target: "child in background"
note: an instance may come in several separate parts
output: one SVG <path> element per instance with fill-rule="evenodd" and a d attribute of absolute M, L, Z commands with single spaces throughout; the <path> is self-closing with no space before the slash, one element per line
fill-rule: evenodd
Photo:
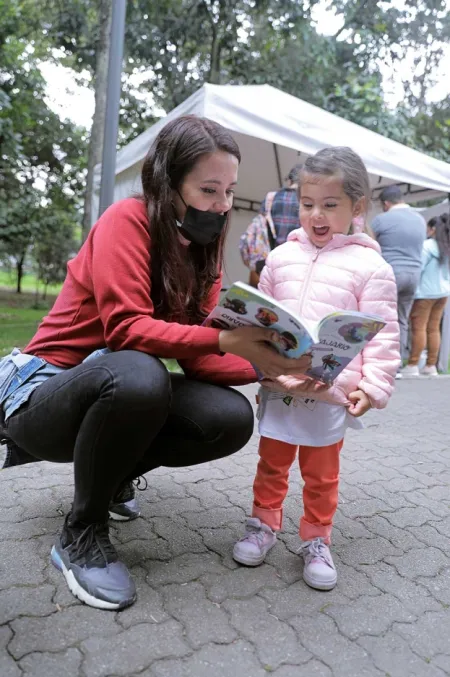
<path fill-rule="evenodd" d="M 421 279 L 415 294 L 415 301 L 410 315 L 412 344 L 408 365 L 403 369 L 402 375 L 419 376 L 419 362 L 422 351 L 427 347 L 427 363 L 420 373 L 429 376 L 437 376 L 437 364 L 441 338 L 440 325 L 450 292 L 450 273 L 449 268 L 450 246 L 450 234 L 449 217 L 445 213 L 440 216 L 431 219 L 427 226 L 427 238 L 423 244 Z"/>
<path fill-rule="evenodd" d="M 236 561 L 249 566 L 259 566 L 276 541 L 276 534 L 282 527 L 283 502 L 287 493 L 289 471 L 298 451 L 300 469 L 304 482 L 303 498 L 304 508 L 299 531 L 303 543 L 301 553 L 304 559 L 303 579 L 315 589 L 330 590 L 336 585 L 337 575 L 330 551 L 332 525 L 338 502 L 339 458 L 346 427 L 363 427 L 356 419 L 373 407 L 381 409 L 386 406 L 393 390 L 394 379 L 400 361 L 395 279 L 391 268 L 380 255 L 379 245 L 365 233 L 349 234 L 353 221 L 367 213 L 370 200 L 369 178 L 362 160 L 350 148 L 337 147 L 323 149 L 307 160 L 301 173 L 299 189 L 301 229 L 291 232 L 287 242 L 271 252 L 262 273 L 259 288 L 307 320 L 317 321 L 334 310 L 356 310 L 381 316 L 387 325 L 345 369 L 329 388 L 303 376 L 283 376 L 271 381 L 263 380 L 260 398 L 260 458 L 253 487 L 254 495 L 252 517 L 248 519 L 245 536 L 234 545 L 233 556 Z"/>

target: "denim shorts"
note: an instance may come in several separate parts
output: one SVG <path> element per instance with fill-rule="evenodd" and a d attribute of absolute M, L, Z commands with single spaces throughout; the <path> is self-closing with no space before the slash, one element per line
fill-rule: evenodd
<path fill-rule="evenodd" d="M 12 352 L 0 360 L 0 404 L 2 408 L 5 421 L 24 404 L 28 401 L 33 391 L 42 383 L 49 378 L 67 369 L 55 366 L 41 358 L 23 353 L 15 347 Z M 110 352 L 106 347 L 92 352 L 84 361 Z"/>

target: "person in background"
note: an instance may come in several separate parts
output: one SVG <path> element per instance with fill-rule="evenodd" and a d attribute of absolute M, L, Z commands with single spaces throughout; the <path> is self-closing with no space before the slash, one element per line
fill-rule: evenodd
<path fill-rule="evenodd" d="M 409 318 L 416 290 L 420 280 L 422 255 L 422 249 L 426 234 L 426 223 L 422 216 L 405 203 L 401 189 L 397 186 L 388 186 L 380 193 L 380 200 L 384 213 L 377 216 L 371 224 L 374 235 L 380 245 L 383 257 L 393 268 L 397 285 L 398 317 L 400 328 L 400 340 L 402 361 L 407 358 Z M 399 369 L 396 378 L 401 378 L 402 373 Z"/>
<path fill-rule="evenodd" d="M 287 185 L 279 190 L 274 195 L 270 212 L 275 230 L 276 237 L 273 243 L 273 248 L 285 243 L 290 232 L 299 227 L 299 203 L 297 194 L 299 173 L 302 168 L 302 164 L 296 164 L 289 172 L 285 180 Z M 265 264 L 265 260 L 261 259 L 256 265 L 255 270 L 250 272 L 250 279 L 249 283 L 256 288 L 259 282 L 259 278 Z M 266 216 L 268 199 L 267 194 L 261 204 L 260 211 L 261 215 Z"/>
<path fill-rule="evenodd" d="M 285 243 L 290 232 L 299 227 L 299 214 L 298 187 L 299 173 L 302 168 L 302 164 L 296 164 L 290 171 L 285 180 L 287 185 L 278 191 L 276 193 L 272 203 L 271 214 L 275 228 L 276 234 L 275 246 Z M 265 215 L 266 211 L 266 198 L 261 202 L 260 213 Z"/>
<path fill-rule="evenodd" d="M 427 358 L 426 365 L 421 371 L 422 375 L 437 376 L 437 363 L 441 339 L 440 326 L 445 307 L 450 293 L 450 272 L 449 268 L 450 246 L 450 231 L 449 218 L 446 213 L 434 218 L 428 222 L 427 232 L 428 238 L 424 243 L 422 257 L 422 266 L 420 282 L 415 295 L 415 299 L 411 313 L 411 350 L 408 364 L 403 371 L 404 375 L 419 376 L 419 362 L 422 351 L 427 348 Z"/>

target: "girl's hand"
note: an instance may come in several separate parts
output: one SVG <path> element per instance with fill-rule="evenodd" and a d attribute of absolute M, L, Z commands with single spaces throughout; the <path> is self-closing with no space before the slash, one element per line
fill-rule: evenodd
<path fill-rule="evenodd" d="M 305 356 L 298 358 L 288 358 L 283 356 L 267 342 L 278 342 L 278 333 L 272 330 L 256 327 L 241 327 L 233 330 L 222 330 L 219 335 L 219 346 L 221 351 L 237 355 L 247 360 L 252 364 L 267 378 L 275 378 L 283 374 L 302 374 L 311 367 L 311 356 Z"/>
<path fill-rule="evenodd" d="M 359 417 L 366 413 L 371 407 L 370 401 L 367 395 L 361 390 L 357 390 L 349 394 L 348 397 L 351 403 L 348 407 L 348 410 L 351 415 L 355 417 Z"/>
<path fill-rule="evenodd" d="M 329 389 L 330 385 L 320 381 L 307 377 L 297 377 L 293 376 L 285 377 L 282 376 L 272 380 L 265 380 L 261 381 L 261 385 L 265 385 L 270 389 L 270 385 L 274 383 L 281 387 L 284 392 L 290 393 L 310 395 Z"/>

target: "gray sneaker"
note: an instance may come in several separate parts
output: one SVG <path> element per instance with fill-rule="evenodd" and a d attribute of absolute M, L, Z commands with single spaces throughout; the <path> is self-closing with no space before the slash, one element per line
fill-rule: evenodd
<path fill-rule="evenodd" d="M 73 595 L 86 604 L 99 609 L 116 610 L 122 609 L 132 604 L 136 599 L 136 592 L 135 585 L 125 565 L 118 560 L 117 552 L 111 543 L 109 537 L 107 524 L 75 525 L 69 525 L 69 515 L 66 520 L 61 534 L 51 551 L 51 560 L 55 567 L 63 573 L 69 588 Z"/>
<path fill-rule="evenodd" d="M 109 516 L 112 520 L 119 521 L 130 521 L 137 518 L 141 515 L 139 504 L 135 496 L 135 488 L 133 482 L 126 482 L 120 486 L 109 506 Z"/>
<path fill-rule="evenodd" d="M 246 533 L 235 545 L 233 551 L 233 557 L 235 561 L 248 566 L 257 566 L 262 564 L 269 550 L 275 545 L 277 536 L 275 532 L 267 525 L 263 523 L 257 518 L 248 518 L 246 525 Z"/>

